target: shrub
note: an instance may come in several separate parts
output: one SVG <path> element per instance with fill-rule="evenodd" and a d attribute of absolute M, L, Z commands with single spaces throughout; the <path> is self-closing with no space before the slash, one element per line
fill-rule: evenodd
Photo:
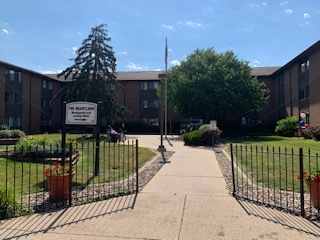
<path fill-rule="evenodd" d="M 310 127 L 309 130 L 310 132 L 311 130 L 312 137 L 313 139 L 319 141 L 320 139 L 320 127 L 318 126 L 314 127 Z"/>
<path fill-rule="evenodd" d="M 277 124 L 275 131 L 278 134 L 282 136 L 292 137 L 295 136 L 295 132 L 297 131 L 298 124 L 298 120 L 296 117 L 292 116 L 278 121 Z"/>
<path fill-rule="evenodd" d="M 4 124 L 0 124 L 0 130 L 9 130 L 10 128 L 10 127 Z"/>
<path fill-rule="evenodd" d="M 183 134 L 183 139 L 186 145 L 205 146 L 211 146 L 212 144 L 213 136 L 214 138 L 214 142 L 215 142 L 219 139 L 222 132 L 222 131 L 218 129 L 216 130 L 210 130 L 210 125 L 203 127 L 201 127 L 197 130 L 196 130 Z"/>
<path fill-rule="evenodd" d="M 12 131 L 7 129 L 5 130 L 0 130 L 0 138 L 11 138 L 12 136 Z"/>
<path fill-rule="evenodd" d="M 18 129 L 14 129 L 12 130 L 11 131 L 11 137 L 14 138 L 20 138 L 25 136 L 25 134 L 22 130 Z"/>
<path fill-rule="evenodd" d="M 193 130 L 195 131 L 188 132 L 182 135 L 184 141 L 186 145 L 194 145 L 198 146 L 202 145 L 201 137 L 202 133 L 201 130 L 197 129 L 199 130 Z"/>
<path fill-rule="evenodd" d="M 302 137 L 306 139 L 311 139 L 313 138 L 312 129 L 313 128 L 308 128 L 306 129 L 299 129 L 299 131 Z"/>
<path fill-rule="evenodd" d="M 20 204 L 16 201 L 12 192 L 11 189 L 6 189 L 6 187 L 1 185 L 0 186 L 0 219 L 4 219 L 13 217 L 15 213 L 15 211 L 19 205 Z"/>
<path fill-rule="evenodd" d="M 219 138 L 222 132 L 222 131 L 217 128 L 216 130 L 211 130 L 210 127 L 204 127 L 206 128 L 201 128 L 201 138 L 203 145 L 207 146 L 211 146 L 212 144 L 212 142 L 213 140 L 215 144 Z"/>
<path fill-rule="evenodd" d="M 7 129 L 3 129 L 5 130 L 0 130 L 0 138 L 19 138 L 25 136 L 25 133 L 22 131 L 18 129 L 12 129 L 14 130 Z"/>

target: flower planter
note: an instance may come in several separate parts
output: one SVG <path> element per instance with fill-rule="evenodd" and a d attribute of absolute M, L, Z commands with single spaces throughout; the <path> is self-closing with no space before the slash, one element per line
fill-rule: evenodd
<path fill-rule="evenodd" d="M 307 180 L 305 181 L 308 187 L 310 193 L 310 197 L 313 205 L 316 209 L 320 210 L 320 182 L 310 181 L 312 180 Z"/>
<path fill-rule="evenodd" d="M 63 175 L 57 175 L 59 176 L 54 175 L 50 175 L 46 174 L 46 178 L 48 182 L 49 193 L 50 199 L 57 200 L 61 200 L 70 198 L 69 197 L 70 186 L 71 184 L 69 182 L 70 175 L 69 174 Z M 76 171 L 72 171 L 71 176 L 72 179 Z"/>

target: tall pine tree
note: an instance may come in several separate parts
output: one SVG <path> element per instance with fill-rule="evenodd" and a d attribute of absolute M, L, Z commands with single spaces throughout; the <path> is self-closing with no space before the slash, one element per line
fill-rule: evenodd
<path fill-rule="evenodd" d="M 58 75 L 58 77 L 63 76 L 67 82 L 54 98 L 53 101 L 60 97 L 65 101 L 69 102 L 80 101 L 96 102 L 102 101 L 101 112 L 105 118 L 109 118 L 113 116 L 123 116 L 125 111 L 123 106 L 118 103 L 114 94 L 114 90 L 117 85 L 115 73 L 116 67 L 116 59 L 114 55 L 113 48 L 108 44 L 111 40 L 107 33 L 106 26 L 104 23 L 92 29 L 88 37 L 82 42 L 82 46 L 76 51 L 77 57 L 70 60 L 75 62 L 73 65 L 67 68 Z"/>

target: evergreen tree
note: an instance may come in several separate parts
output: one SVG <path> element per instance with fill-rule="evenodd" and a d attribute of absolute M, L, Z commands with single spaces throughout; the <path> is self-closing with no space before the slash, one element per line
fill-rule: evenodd
<path fill-rule="evenodd" d="M 122 106 L 118 103 L 114 94 L 114 90 L 117 85 L 115 73 L 116 67 L 116 59 L 114 55 L 113 48 L 108 44 L 111 40 L 107 33 L 106 26 L 104 23 L 92 29 L 88 37 L 82 42 L 82 46 L 76 51 L 77 57 L 74 59 L 70 59 L 75 62 L 72 66 L 68 67 L 58 75 L 58 77 L 63 76 L 67 82 L 54 98 L 53 101 L 60 97 L 65 101 L 70 102 L 77 101 L 102 102 L 101 109 L 101 113 L 107 118 L 113 116 L 124 116 L 124 106 Z"/>

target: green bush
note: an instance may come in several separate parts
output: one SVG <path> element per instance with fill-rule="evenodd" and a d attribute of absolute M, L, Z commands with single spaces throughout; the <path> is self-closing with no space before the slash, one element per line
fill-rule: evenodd
<path fill-rule="evenodd" d="M 185 143 L 185 145 L 193 145 L 198 146 L 202 145 L 201 137 L 202 133 L 201 130 L 197 129 L 199 130 L 193 130 L 195 131 L 188 132 L 182 135 L 183 139 Z"/>
<path fill-rule="evenodd" d="M 0 124 L 0 130 L 9 130 L 10 128 L 10 127 L 4 124 Z"/>
<path fill-rule="evenodd" d="M 12 131 L 7 129 L 5 130 L 0 130 L 0 138 L 11 138 L 12 134 Z"/>
<path fill-rule="evenodd" d="M 284 119 L 279 120 L 277 123 L 277 125 L 275 131 L 276 133 L 282 136 L 291 137 L 295 136 L 295 132 L 297 131 L 298 125 L 298 120 L 296 117 L 292 116 Z"/>
<path fill-rule="evenodd" d="M 11 137 L 14 138 L 20 138 L 25 136 L 26 135 L 22 130 L 18 129 L 14 129 L 12 130 L 11 131 Z"/>
<path fill-rule="evenodd" d="M 12 189 L 6 189 L 6 187 L 1 185 L 0 186 L 0 219 L 5 219 L 13 217 L 16 213 L 17 215 L 17 211 L 16 209 L 18 208 L 19 204 L 14 198 L 14 196 L 11 190 Z"/>
<path fill-rule="evenodd" d="M 222 132 L 222 131 L 218 129 L 216 130 L 210 130 L 210 125 L 205 125 L 207 126 L 201 127 L 197 130 L 196 130 L 183 134 L 183 139 L 185 143 L 185 145 L 206 146 L 210 146 L 212 145 L 212 141 L 213 139 L 215 143 L 219 139 Z"/>
<path fill-rule="evenodd" d="M 0 130 L 0 138 L 18 138 L 26 136 L 24 135 L 26 134 L 22 131 L 18 129 L 12 129 L 14 130 L 7 129 L 3 129 L 5 130 Z"/>

